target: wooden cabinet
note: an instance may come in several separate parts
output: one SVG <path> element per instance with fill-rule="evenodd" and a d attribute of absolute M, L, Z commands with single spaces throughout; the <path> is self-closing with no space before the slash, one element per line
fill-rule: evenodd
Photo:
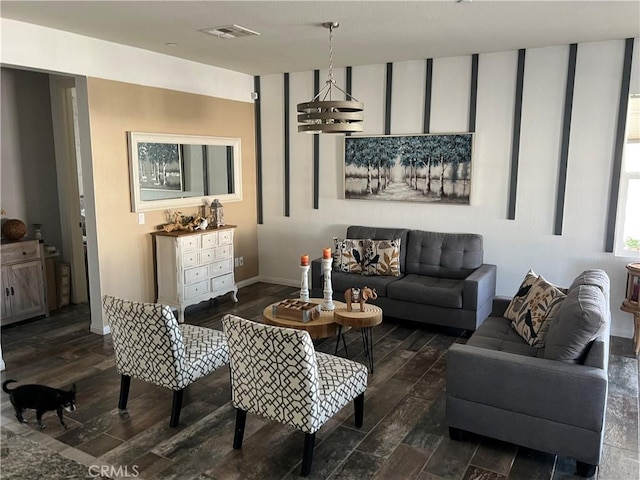
<path fill-rule="evenodd" d="M 4 325 L 45 314 L 47 313 L 45 297 L 43 258 L 42 250 L 40 244 L 37 240 L 25 240 L 23 241 L 2 243 L 1 251 L 2 261 L 1 273 L 2 291 L 1 325 Z"/>
<path fill-rule="evenodd" d="M 154 267 L 157 293 L 155 301 L 175 307 L 178 311 L 180 323 L 184 321 L 185 307 L 232 292 L 233 301 L 237 302 L 237 288 L 234 277 L 234 258 L 233 235 L 235 226 L 229 225 L 220 228 L 189 232 L 154 232 Z"/>

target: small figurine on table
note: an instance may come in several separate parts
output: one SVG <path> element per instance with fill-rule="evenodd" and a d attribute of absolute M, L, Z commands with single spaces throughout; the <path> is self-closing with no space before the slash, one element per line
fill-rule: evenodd
<path fill-rule="evenodd" d="M 355 287 L 347 289 L 344 293 L 345 300 L 347 307 L 347 311 L 352 311 L 352 303 L 359 303 L 360 307 L 360 311 L 364 311 L 364 305 L 367 300 L 372 299 L 377 299 L 377 293 L 375 288 L 366 287 L 359 288 Z"/>

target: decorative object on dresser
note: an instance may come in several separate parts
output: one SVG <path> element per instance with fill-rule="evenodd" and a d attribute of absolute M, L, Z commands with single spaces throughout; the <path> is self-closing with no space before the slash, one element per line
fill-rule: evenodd
<path fill-rule="evenodd" d="M 2 225 L 1 231 L 5 238 L 9 240 L 16 241 L 20 240 L 25 236 L 27 232 L 27 228 L 24 222 L 18 219 L 7 219 Z"/>
<path fill-rule="evenodd" d="M 211 300 L 227 293 L 231 292 L 233 301 L 237 302 L 237 288 L 234 278 L 233 260 L 234 256 L 233 237 L 235 225 L 228 225 L 223 227 L 192 231 L 153 232 L 154 266 L 156 293 L 156 302 L 172 306 L 178 310 L 179 322 L 184 322 L 184 311 L 186 307 L 207 300 Z"/>
<path fill-rule="evenodd" d="M 625 298 L 620 308 L 623 311 L 633 314 L 634 318 L 634 334 L 633 339 L 634 353 L 636 356 L 640 354 L 640 284 L 640 262 L 631 263 L 626 266 L 627 272 L 627 277 Z"/>
<path fill-rule="evenodd" d="M 225 225 L 224 220 L 224 211 L 223 206 L 220 201 L 216 197 L 212 202 L 210 206 L 210 211 L 211 223 L 213 227 L 220 227 Z"/>
<path fill-rule="evenodd" d="M 44 257 L 41 245 L 38 240 L 26 240 L 11 242 L 3 239 L 1 247 L 2 265 L 1 269 L 2 289 L 2 304 L 0 325 L 5 325 L 22 320 L 48 314 L 45 296 L 44 269 Z"/>

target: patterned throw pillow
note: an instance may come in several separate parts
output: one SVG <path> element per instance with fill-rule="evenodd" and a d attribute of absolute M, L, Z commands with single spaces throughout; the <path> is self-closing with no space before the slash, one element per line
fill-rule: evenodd
<path fill-rule="evenodd" d="M 399 276 L 401 274 L 400 269 L 400 250 L 401 238 L 391 240 L 371 240 L 369 239 L 365 241 L 365 255 L 363 273 L 365 275 Z"/>
<path fill-rule="evenodd" d="M 350 273 L 363 273 L 364 253 L 366 239 L 341 239 L 334 236 L 333 270 L 337 272 Z"/>
<path fill-rule="evenodd" d="M 524 301 L 533 284 L 538 277 L 538 276 L 531 268 L 527 273 L 518 290 L 508 306 L 503 316 L 512 321 L 517 319 L 524 304 Z"/>
<path fill-rule="evenodd" d="M 517 318 L 512 321 L 512 327 L 531 345 L 537 348 L 543 348 L 545 345 L 545 338 L 554 315 L 555 315 L 566 295 L 554 285 L 548 282 L 540 275 L 531 286 L 529 291 L 525 297 L 523 305 L 518 314 Z"/>

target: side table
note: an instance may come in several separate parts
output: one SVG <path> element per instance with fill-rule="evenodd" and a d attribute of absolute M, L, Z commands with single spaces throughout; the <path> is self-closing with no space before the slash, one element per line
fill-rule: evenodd
<path fill-rule="evenodd" d="M 334 322 L 334 312 L 330 311 L 321 311 L 319 318 L 310 321 L 306 323 L 296 320 L 277 317 L 273 315 L 272 306 L 280 302 L 276 302 L 267 306 L 262 313 L 266 324 L 290 328 L 305 330 L 310 334 L 311 338 L 315 340 L 331 337 L 337 334 L 339 326 Z M 346 304 L 342 302 L 334 301 L 337 309 L 340 308 L 346 310 Z M 321 304 L 324 299 L 318 298 L 310 298 L 309 302 Z"/>
<path fill-rule="evenodd" d="M 346 355 L 349 356 L 346 347 L 346 342 L 344 342 L 343 327 L 349 328 L 358 326 L 361 330 L 364 352 L 369 362 L 369 370 L 373 375 L 374 369 L 373 346 L 373 337 L 372 328 L 380 324 L 383 318 L 383 312 L 381 308 L 375 305 L 371 305 L 365 304 L 363 311 L 357 310 L 348 311 L 346 306 L 337 306 L 334 312 L 334 322 L 339 325 L 338 338 L 337 340 L 335 354 L 337 354 L 340 338 L 342 336 Z"/>

